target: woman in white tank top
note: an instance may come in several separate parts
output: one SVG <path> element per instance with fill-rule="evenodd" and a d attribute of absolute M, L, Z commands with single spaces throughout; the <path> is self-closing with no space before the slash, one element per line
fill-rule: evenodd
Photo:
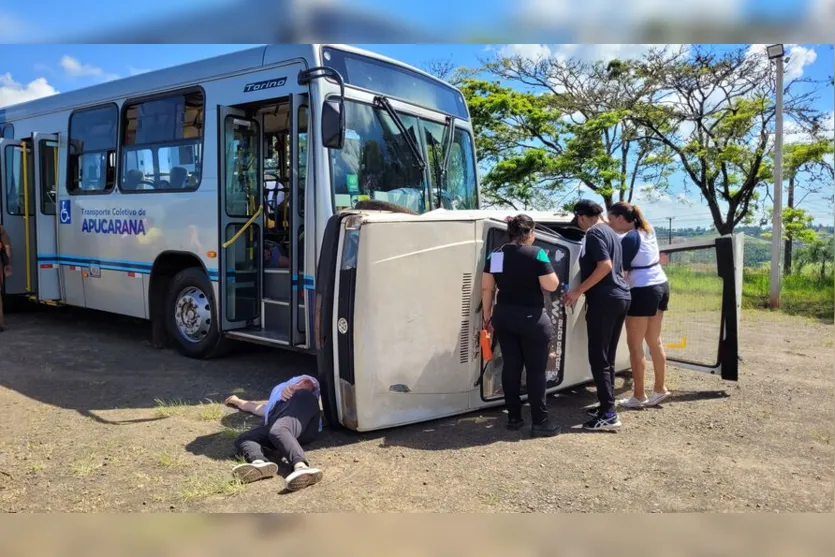
<path fill-rule="evenodd" d="M 626 319 L 626 328 L 633 378 L 633 396 L 618 402 L 626 408 L 637 408 L 657 405 L 670 395 L 665 386 L 666 356 L 661 337 L 664 312 L 668 309 L 669 297 L 668 279 L 660 263 L 660 256 L 655 232 L 646 220 L 637 205 L 621 202 L 610 207 L 608 213 L 608 224 L 622 236 L 623 266 L 626 272 L 632 299 Z M 646 368 L 646 360 L 643 346 L 645 340 L 648 345 L 652 360 L 655 380 L 653 392 L 648 397 L 644 390 L 644 379 Z"/>

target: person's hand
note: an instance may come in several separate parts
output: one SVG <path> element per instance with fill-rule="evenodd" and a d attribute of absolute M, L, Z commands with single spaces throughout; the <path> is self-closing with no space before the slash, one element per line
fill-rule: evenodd
<path fill-rule="evenodd" d="M 492 320 L 491 316 L 485 316 L 483 320 L 483 329 L 487 331 L 492 334 L 493 333 L 493 329 Z"/>
<path fill-rule="evenodd" d="M 290 399 L 295 392 L 297 387 L 297 383 L 296 385 L 289 385 L 282 390 L 281 395 L 281 400 L 286 401 Z"/>
<path fill-rule="evenodd" d="M 230 406 L 235 408 L 239 408 L 239 406 L 242 402 L 240 398 L 235 395 L 231 395 L 225 399 L 224 402 L 225 405 Z"/>
<path fill-rule="evenodd" d="M 7 265 L 4 269 L 4 276 L 9 277 L 12 275 L 12 269 L 11 265 Z"/>
<path fill-rule="evenodd" d="M 563 295 L 562 302 L 564 305 L 574 307 L 579 299 L 583 293 L 576 289 L 570 291 Z"/>

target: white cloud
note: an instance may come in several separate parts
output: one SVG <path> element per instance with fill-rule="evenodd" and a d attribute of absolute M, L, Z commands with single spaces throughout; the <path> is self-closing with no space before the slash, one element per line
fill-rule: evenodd
<path fill-rule="evenodd" d="M 552 50 L 548 45 L 542 44 L 508 44 L 500 48 L 498 52 L 502 57 L 509 57 L 520 56 L 534 61 L 545 58 L 550 58 L 552 55 Z"/>
<path fill-rule="evenodd" d="M 97 78 L 102 81 L 108 81 L 119 78 L 118 74 L 105 72 L 102 68 L 89 64 L 83 64 L 77 58 L 66 55 L 61 58 L 60 63 L 66 74 L 71 77 L 92 77 Z"/>
<path fill-rule="evenodd" d="M 665 44 L 555 44 L 551 45 L 541 44 L 506 44 L 495 50 L 499 55 L 508 57 L 519 56 L 535 61 L 544 58 L 553 58 L 559 60 L 573 58 L 585 61 L 601 61 L 605 63 L 617 59 L 626 60 L 640 58 L 652 50 L 667 47 L 674 49 L 682 47 L 689 49 L 691 45 Z"/>
<path fill-rule="evenodd" d="M 25 102 L 39 98 L 56 94 L 58 91 L 47 82 L 46 78 L 40 77 L 25 85 L 15 81 L 10 73 L 0 74 L 0 107 L 8 106 Z"/>
<path fill-rule="evenodd" d="M 670 196 L 665 192 L 658 190 L 656 186 L 649 184 L 636 185 L 636 186 L 633 196 L 633 202 L 648 204 L 667 203 L 671 202 Z"/>
<path fill-rule="evenodd" d="M 810 65 L 815 62 L 817 55 L 816 51 L 812 48 L 808 48 L 797 45 L 790 45 L 788 53 L 789 58 L 785 68 L 786 75 L 787 79 L 796 79 L 802 77 L 805 67 Z"/>

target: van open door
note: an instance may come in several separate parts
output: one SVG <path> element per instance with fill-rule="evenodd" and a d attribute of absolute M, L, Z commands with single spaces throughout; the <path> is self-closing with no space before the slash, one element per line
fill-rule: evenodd
<path fill-rule="evenodd" d="M 669 309 L 664 315 L 663 339 L 669 364 L 681 368 L 719 375 L 722 379 L 734 381 L 738 380 L 740 315 L 741 311 L 743 235 L 730 235 L 704 241 L 696 241 L 660 246 L 661 262 L 670 284 L 670 298 Z"/>

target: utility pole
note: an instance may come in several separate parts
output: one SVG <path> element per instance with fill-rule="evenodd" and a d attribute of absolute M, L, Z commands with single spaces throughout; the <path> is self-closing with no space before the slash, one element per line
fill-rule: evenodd
<path fill-rule="evenodd" d="M 767 46 L 768 57 L 776 62 L 776 116 L 775 137 L 774 200 L 772 234 L 771 272 L 770 281 L 770 308 L 780 308 L 781 270 L 780 265 L 782 241 L 782 157 L 783 135 L 783 76 L 784 48 L 782 44 Z"/>
<path fill-rule="evenodd" d="M 668 231 L 668 243 L 672 245 L 672 221 L 674 217 L 667 217 L 669 222 Z"/>

